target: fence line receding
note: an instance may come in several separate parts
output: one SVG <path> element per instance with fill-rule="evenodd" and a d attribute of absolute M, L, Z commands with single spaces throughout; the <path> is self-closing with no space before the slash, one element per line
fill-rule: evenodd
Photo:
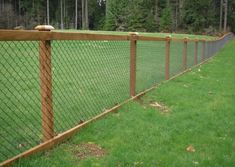
<path fill-rule="evenodd" d="M 0 161 L 3 165 L 21 157 L 28 150 L 42 145 L 47 142 L 60 137 L 60 134 L 65 132 L 91 119 L 113 107 L 134 96 L 160 82 L 168 79 L 208 59 L 216 53 L 233 37 L 232 33 L 227 34 L 222 37 L 215 40 L 193 39 L 187 39 L 163 38 L 140 36 L 134 33 L 127 35 L 108 35 L 92 34 L 70 33 L 47 31 L 0 31 L 0 60 L 1 79 L 0 132 Z"/>

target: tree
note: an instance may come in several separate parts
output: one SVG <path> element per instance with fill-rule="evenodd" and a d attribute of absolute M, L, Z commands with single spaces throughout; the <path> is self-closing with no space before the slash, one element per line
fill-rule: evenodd
<path fill-rule="evenodd" d="M 219 27 L 219 31 L 222 31 L 222 26 L 223 12 L 223 0 L 220 0 L 220 20 Z"/>
<path fill-rule="evenodd" d="M 104 27 L 106 11 L 106 4 L 105 0 L 98 0 L 96 1 L 92 0 L 94 1 L 89 1 L 88 7 L 89 15 L 89 29 L 100 30 L 102 30 Z"/>
<path fill-rule="evenodd" d="M 89 25 L 88 14 L 88 0 L 82 0 L 82 28 L 85 29 L 89 29 Z"/>
<path fill-rule="evenodd" d="M 94 29 L 99 30 L 104 29 L 108 30 L 131 31 L 158 31 L 160 26 L 162 31 L 170 31 L 180 29 L 189 32 L 203 32 L 211 28 L 214 33 L 216 28 L 221 30 L 230 28 L 234 31 L 235 17 L 235 0 L 227 0 L 224 7 L 224 0 L 89 0 L 24 0 L 0 0 L 0 28 L 12 28 L 21 25 L 27 29 L 32 29 L 39 24 L 50 24 L 57 28 L 65 29 L 72 28 Z"/>
<path fill-rule="evenodd" d="M 61 25 L 61 29 L 64 29 L 63 14 L 63 0 L 60 0 L 60 15 Z"/>
<path fill-rule="evenodd" d="M 160 31 L 164 31 L 171 32 L 172 30 L 172 22 L 173 24 L 172 20 L 172 16 L 171 9 L 167 4 L 167 6 L 164 10 L 163 8 L 162 15 L 160 21 Z"/>
<path fill-rule="evenodd" d="M 224 0 L 224 32 L 228 31 L 227 30 L 227 21 L 228 7 L 228 0 Z"/>
<path fill-rule="evenodd" d="M 159 25 L 160 20 L 159 15 L 160 15 L 159 12 L 160 11 L 159 8 L 159 0 L 155 0 L 155 13 L 154 18 L 156 22 L 156 25 Z"/>
<path fill-rule="evenodd" d="M 109 0 L 108 7 L 105 8 L 108 9 L 105 23 L 105 30 L 122 30 L 122 31 L 126 30 L 127 26 L 127 16 L 128 18 L 127 6 L 128 2 L 125 0 Z"/>
<path fill-rule="evenodd" d="M 190 1 L 186 1 L 184 2 L 183 11 L 183 28 L 187 29 L 190 33 L 197 32 L 201 32 L 205 31 L 205 29 L 210 27 L 211 31 L 210 29 L 211 33 L 213 28 L 216 24 L 216 16 L 214 11 L 215 9 L 215 5 L 214 0 L 210 0 L 204 1 L 206 0 L 192 0 Z"/>
<path fill-rule="evenodd" d="M 231 31 L 235 33 L 235 1 L 233 0 L 229 0 L 228 5 L 228 25 L 230 26 L 231 30 Z"/>
<path fill-rule="evenodd" d="M 50 25 L 50 17 L 49 10 L 50 12 L 49 7 L 49 0 L 47 0 L 47 24 Z"/>
<path fill-rule="evenodd" d="M 129 17 L 127 17 L 128 27 L 127 26 L 128 31 L 139 31 L 144 32 L 148 31 L 149 32 L 156 31 L 157 27 L 157 25 L 154 18 L 154 12 L 155 1 L 149 0 L 141 1 L 143 0 L 134 0 L 136 1 L 132 1 L 132 4 L 128 4 L 128 8 L 129 14 L 128 12 Z"/>
<path fill-rule="evenodd" d="M 77 23 L 78 25 L 77 21 L 78 17 L 78 11 L 77 13 L 78 7 L 78 2 L 79 1 L 75 0 L 75 29 L 77 29 Z"/>

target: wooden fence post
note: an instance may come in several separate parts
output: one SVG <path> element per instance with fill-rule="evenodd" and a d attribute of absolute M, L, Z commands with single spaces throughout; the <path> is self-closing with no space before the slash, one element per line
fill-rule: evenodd
<path fill-rule="evenodd" d="M 165 78 L 167 81 L 170 77 L 170 46 L 171 38 L 172 37 L 168 36 L 166 38 L 166 43 L 165 48 L 166 46 L 165 57 Z"/>
<path fill-rule="evenodd" d="M 44 142 L 48 140 L 53 138 L 54 134 L 54 118 L 53 114 L 52 95 L 52 81 L 51 52 L 51 41 L 49 40 L 41 40 L 39 44 L 39 51 L 40 71 L 40 81 L 41 101 L 42 121 L 42 128 L 43 140 Z M 51 26 L 38 26 L 34 29 L 41 31 L 50 31 L 55 28 Z"/>
<path fill-rule="evenodd" d="M 195 46 L 194 50 L 195 48 L 194 53 L 194 65 L 197 65 L 198 63 L 198 40 L 196 40 L 195 42 Z"/>
<path fill-rule="evenodd" d="M 133 32 L 129 32 L 130 38 L 130 97 L 131 97 L 135 96 L 136 90 L 136 53 L 137 41 L 137 37 L 138 33 Z"/>
<path fill-rule="evenodd" d="M 184 38 L 183 52 L 183 61 L 182 68 L 184 72 L 187 68 L 187 46 L 188 38 Z"/>
<path fill-rule="evenodd" d="M 202 43 L 203 44 L 202 47 L 202 54 L 201 61 L 204 61 L 205 57 L 205 49 L 206 45 L 205 47 L 206 43 L 206 40 L 204 39 Z"/>

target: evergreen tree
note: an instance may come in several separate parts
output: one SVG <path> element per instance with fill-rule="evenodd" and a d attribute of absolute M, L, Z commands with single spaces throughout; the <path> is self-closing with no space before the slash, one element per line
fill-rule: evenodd
<path fill-rule="evenodd" d="M 128 1 L 124 0 L 109 0 L 108 6 L 109 5 L 106 18 L 105 26 L 105 30 L 112 30 L 125 31 L 127 28 L 128 13 L 127 9 Z"/>
<path fill-rule="evenodd" d="M 171 32 L 172 30 L 172 23 L 173 25 L 172 16 L 171 9 L 168 5 L 164 10 L 163 8 L 162 15 L 160 21 L 160 31 L 162 31 Z"/>
<path fill-rule="evenodd" d="M 190 1 L 185 1 L 184 5 L 184 9 L 183 18 L 184 28 L 189 30 L 190 32 L 194 32 L 203 31 L 204 28 L 208 28 L 209 26 L 213 26 L 215 22 L 215 14 L 213 8 L 214 10 L 214 5 L 213 0 L 206 0 L 208 1 L 202 0 L 192 0 Z"/>

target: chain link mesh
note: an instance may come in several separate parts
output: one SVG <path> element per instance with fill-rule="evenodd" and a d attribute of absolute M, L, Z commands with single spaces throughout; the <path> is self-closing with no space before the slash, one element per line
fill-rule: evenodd
<path fill-rule="evenodd" d="M 182 59 L 183 51 L 183 42 L 181 42 L 171 41 L 170 50 L 170 76 L 173 76 L 181 72 L 182 70 L 182 61 L 183 57 Z"/>
<path fill-rule="evenodd" d="M 44 142 L 42 131 L 44 126 L 50 127 L 44 119 L 54 118 L 54 123 L 53 132 L 57 135 L 89 119 L 122 102 L 130 97 L 130 41 L 96 40 L 52 40 L 51 45 L 39 45 L 40 41 L 0 41 L 0 84 L 1 92 L 0 96 L 1 100 L 0 111 L 0 162 L 4 161 L 25 151 L 43 142 Z M 165 41 L 142 41 L 138 40 L 136 51 L 136 94 L 164 80 L 165 74 L 165 57 L 166 45 Z M 170 41 L 170 75 L 171 77 L 182 72 L 183 52 L 184 43 L 177 41 Z M 203 50 L 203 42 L 198 42 L 198 53 L 197 57 L 198 63 L 203 62 L 202 57 L 205 52 L 205 59 L 209 58 L 219 51 L 234 35 L 231 34 L 218 41 L 210 42 L 205 42 L 205 50 Z M 47 104 L 42 103 L 42 91 L 46 91 L 50 89 L 50 85 L 46 85 L 51 74 L 52 76 L 52 87 L 53 115 L 42 116 L 42 107 L 49 108 Z M 42 59 L 39 55 L 39 53 L 47 55 L 50 49 L 52 58 L 52 74 L 48 71 L 41 73 L 42 69 Z M 190 41 L 187 45 L 187 64 L 188 68 L 194 66 L 194 52 L 195 42 Z M 50 61 L 44 62 L 46 66 L 50 66 Z"/>
<path fill-rule="evenodd" d="M 1 152 L 0 161 L 2 161 L 16 155 L 40 143 L 41 133 L 40 93 L 39 84 L 39 77 L 38 46 L 38 42 L 27 42 L 19 41 L 11 42 L 0 42 L 1 54 L 1 61 L 0 65 L 1 75 L 1 86 L 1 103 L 0 108 L 1 112 L 0 116 L 1 126 L 0 132 L 1 136 L 0 141 L 1 148 L 0 154 Z"/>
<path fill-rule="evenodd" d="M 198 52 L 197 56 L 198 64 L 202 62 L 203 60 L 202 61 L 203 49 L 203 42 L 200 42 L 199 40 L 198 45 Z"/>
<path fill-rule="evenodd" d="M 165 42 L 159 42 L 161 41 L 156 42 L 152 41 L 138 41 L 137 43 L 136 64 L 136 92 L 139 93 L 151 87 L 155 84 L 160 82 L 164 79 L 165 71 L 165 63 L 164 65 L 165 57 Z"/>
<path fill-rule="evenodd" d="M 191 41 L 188 41 L 187 44 L 187 67 L 190 68 L 193 66 L 194 66 L 194 62 L 195 48 L 195 42 Z"/>
<path fill-rule="evenodd" d="M 129 55 L 130 49 L 129 42 L 119 41 L 53 41 L 52 46 L 52 52 L 53 58 L 52 62 L 53 66 L 53 94 L 56 132 L 59 133 L 71 128 L 78 124 L 87 120 L 116 105 L 129 97 Z"/>

